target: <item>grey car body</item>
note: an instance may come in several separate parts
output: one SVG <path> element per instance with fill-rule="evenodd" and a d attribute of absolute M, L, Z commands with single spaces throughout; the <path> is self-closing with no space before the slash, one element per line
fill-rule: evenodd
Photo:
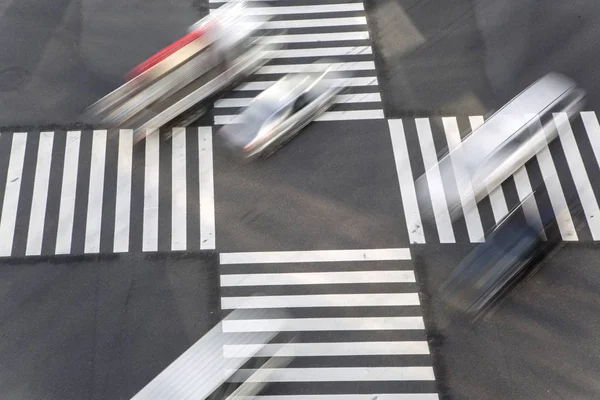
<path fill-rule="evenodd" d="M 344 88 L 346 80 L 349 76 L 348 72 L 336 70 L 332 63 L 322 72 L 309 72 L 287 75 L 258 95 L 242 113 L 237 116 L 233 123 L 226 125 L 220 129 L 217 136 L 219 140 L 237 156 L 247 160 L 253 160 L 261 156 L 268 156 L 272 154 L 280 147 L 295 136 L 301 129 L 325 111 L 334 103 L 336 94 Z"/>
<path fill-rule="evenodd" d="M 440 158 L 438 163 L 431 168 L 415 182 L 417 195 L 422 205 L 425 218 L 431 220 L 435 213 L 427 207 L 428 198 L 446 198 L 451 219 L 455 221 L 463 215 L 463 207 L 469 203 L 469 196 L 473 196 L 475 204 L 501 184 L 559 134 L 551 118 L 554 113 L 565 113 L 570 120 L 583 108 L 585 94 L 571 79 L 556 73 L 550 73 L 533 83 L 464 138 L 459 147 L 451 149 Z"/>

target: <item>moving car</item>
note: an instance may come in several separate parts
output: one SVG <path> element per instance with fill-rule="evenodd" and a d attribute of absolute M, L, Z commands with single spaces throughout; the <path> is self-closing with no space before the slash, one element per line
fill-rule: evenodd
<path fill-rule="evenodd" d="M 264 28 L 271 15 L 253 15 L 248 9 L 261 5 L 255 1 L 237 0 L 229 2 L 194 25 L 187 34 L 140 64 L 127 74 L 127 82 L 88 108 L 88 114 L 102 124 L 134 129 L 135 142 L 177 119 L 177 126 L 185 126 L 202 115 L 205 103 L 243 80 L 268 61 L 279 47 L 269 40 Z"/>
<path fill-rule="evenodd" d="M 235 119 L 233 123 L 226 125 L 219 130 L 217 138 L 238 157 L 250 161 L 262 156 L 267 157 L 271 155 L 292 138 L 304 127 L 324 112 L 335 102 L 336 96 L 345 86 L 350 75 L 347 71 L 339 69 L 339 64 L 322 60 L 318 63 L 324 67 L 321 72 L 306 72 L 287 75 L 257 96 Z"/>
<path fill-rule="evenodd" d="M 571 79 L 556 73 L 550 73 L 537 81 L 523 91 L 463 139 L 460 148 L 452 148 L 439 158 L 439 162 L 416 180 L 415 184 L 417 193 L 425 219 L 431 220 L 435 213 L 429 206 L 428 199 L 439 198 L 446 198 L 451 219 L 455 221 L 463 215 L 462 205 L 467 204 L 468 196 L 472 195 L 476 203 L 501 184 L 550 142 L 559 135 L 552 119 L 553 113 L 565 113 L 570 120 L 583 108 L 585 93 Z"/>
<path fill-rule="evenodd" d="M 551 255 L 562 247 L 562 241 L 556 218 L 563 210 L 553 210 L 546 189 L 539 187 L 509 212 L 507 216 L 497 224 L 487 237 L 485 242 L 477 245 L 462 261 L 440 288 L 441 298 L 450 307 L 466 315 L 473 320 L 477 320 L 498 305 L 506 293 L 515 287 L 547 261 Z M 566 200 L 575 222 L 583 212 L 575 197 Z"/>

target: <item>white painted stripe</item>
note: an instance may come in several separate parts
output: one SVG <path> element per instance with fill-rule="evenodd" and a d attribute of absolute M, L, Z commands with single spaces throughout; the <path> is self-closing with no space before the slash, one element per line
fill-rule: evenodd
<path fill-rule="evenodd" d="M 418 293 L 388 293 L 358 294 L 354 293 L 352 294 L 301 295 L 271 296 L 226 297 L 221 300 L 222 309 L 259 309 L 282 308 L 333 307 L 338 307 L 395 306 L 408 306 L 419 305 Z"/>
<path fill-rule="evenodd" d="M 433 179 L 428 179 L 429 192 L 439 194 L 431 196 L 432 207 L 438 233 L 439 239 L 441 243 L 454 243 L 455 239 L 442 181 L 441 174 L 439 170 L 437 156 L 430 124 L 428 118 L 416 118 L 415 122 L 425 169 L 425 171 L 429 171 L 427 176 Z"/>
<path fill-rule="evenodd" d="M 278 21 L 270 21 L 266 22 L 265 27 L 267 29 L 280 29 L 303 28 L 323 27 L 342 26 L 348 26 L 365 25 L 365 30 L 367 24 L 366 17 L 359 17 L 331 18 L 317 19 L 284 20 Z"/>
<path fill-rule="evenodd" d="M 249 332 L 298 331 L 358 331 L 401 330 L 424 330 L 424 323 L 422 317 L 364 317 L 360 318 L 308 318 L 286 319 L 267 319 L 245 320 L 235 320 L 223 321 L 223 333 Z"/>
<path fill-rule="evenodd" d="M 403 208 L 410 241 L 411 243 L 425 243 L 425 238 L 423 230 L 415 188 L 413 175 L 402 120 L 398 119 L 388 120 L 397 174 L 398 177 Z"/>
<path fill-rule="evenodd" d="M 41 132 L 40 134 L 35 176 L 29 225 L 26 249 L 26 255 L 41 255 L 46 212 L 49 183 L 49 178 L 51 166 L 54 132 Z"/>
<path fill-rule="evenodd" d="M 381 97 L 379 93 L 359 93 L 357 94 L 350 94 L 340 95 L 336 96 L 336 103 L 339 104 L 358 103 L 375 102 L 381 102 Z M 254 98 L 224 98 L 216 101 L 214 107 L 217 108 L 236 108 L 247 107 Z"/>
<path fill-rule="evenodd" d="M 143 251 L 157 251 L 158 245 L 159 209 L 159 134 L 156 132 L 146 136 L 145 159 L 144 199 L 143 222 Z"/>
<path fill-rule="evenodd" d="M 363 120 L 378 119 L 383 119 L 384 115 L 383 110 L 379 109 L 380 110 L 360 110 L 338 111 L 329 111 L 322 114 L 313 120 L 318 122 L 333 121 Z"/>
<path fill-rule="evenodd" d="M 129 234 L 130 220 L 131 198 L 132 166 L 133 130 L 120 130 L 119 135 L 118 163 L 117 168 L 116 200 L 115 215 L 115 223 L 113 251 L 116 253 L 129 251 Z"/>
<path fill-rule="evenodd" d="M 4 200 L 0 220 L 0 256 L 10 256 L 12 253 L 12 249 L 14 237 L 22 177 L 27 137 L 27 133 L 23 132 L 13 134 L 11 150 L 9 157 L 9 161 L 4 194 Z"/>
<path fill-rule="evenodd" d="M 339 121 L 361 120 L 382 119 L 384 118 L 383 110 L 379 109 L 380 110 L 361 110 L 339 111 L 329 111 L 325 112 L 314 119 L 316 122 Z M 214 121 L 215 125 L 225 125 L 233 123 L 241 116 L 238 115 L 214 115 Z"/>
<path fill-rule="evenodd" d="M 369 35 L 368 31 L 351 31 L 349 32 L 321 33 L 307 34 L 281 35 L 273 35 L 266 40 L 270 43 L 303 43 L 310 42 L 333 41 L 367 40 L 369 39 Z"/>
<path fill-rule="evenodd" d="M 372 54 L 372 50 L 370 46 L 357 46 L 353 47 L 322 47 L 314 48 L 292 49 L 266 50 L 265 52 L 265 57 L 274 58 L 294 58 L 317 57 L 334 57 L 364 55 L 368 55 Z"/>
<path fill-rule="evenodd" d="M 200 249 L 215 249 L 216 244 L 215 223 L 214 188 L 213 162 L 212 139 L 212 127 L 198 127 L 199 159 L 199 171 L 200 225 Z"/>
<path fill-rule="evenodd" d="M 172 134 L 172 204 L 171 249 L 175 251 L 187 249 L 187 194 L 186 187 L 187 183 L 186 176 L 186 132 L 185 128 L 174 128 Z"/>
<path fill-rule="evenodd" d="M 485 237 L 479 211 L 475 199 L 471 182 L 467 179 L 457 179 L 456 183 L 459 193 L 461 193 L 461 204 L 470 242 L 483 242 Z M 442 120 L 447 141 L 449 148 L 454 150 L 450 154 L 452 164 L 455 171 L 465 169 L 461 138 L 457 121 L 455 117 L 444 117 Z"/>
<path fill-rule="evenodd" d="M 374 271 L 355 271 L 333 272 L 295 273 L 276 273 L 254 274 L 221 274 L 221 287 L 244 286 L 264 286 L 287 285 L 311 285 L 334 284 L 377 283 L 415 283 L 415 276 L 413 271 L 395 271 L 378 270 Z"/>
<path fill-rule="evenodd" d="M 363 3 L 347 3 L 345 4 L 328 4 L 316 5 L 294 6 L 259 7 L 247 7 L 246 10 L 247 15 L 279 15 L 302 14 L 337 12 L 364 11 Z"/>
<path fill-rule="evenodd" d="M 229 380 L 233 382 L 342 382 L 358 381 L 360 382 L 371 381 L 433 381 L 435 378 L 432 367 L 337 367 L 333 368 L 291 368 L 261 369 L 261 376 L 252 376 L 258 370 L 252 369 L 241 369 L 235 372 Z"/>
<path fill-rule="evenodd" d="M 326 395 L 321 394 L 311 395 L 268 395 L 246 396 L 235 396 L 236 400 L 439 400 L 439 395 L 432 393 L 408 393 L 372 394 L 348 394 Z"/>
<path fill-rule="evenodd" d="M 546 241 L 546 236 L 544 230 L 539 210 L 534 198 L 521 204 L 524 210 L 528 221 L 532 226 L 536 227 L 542 238 Z M 523 202 L 526 197 L 533 191 L 526 168 L 523 166 L 513 175 L 520 202 Z"/>
<path fill-rule="evenodd" d="M 313 262 L 333 262 L 356 261 L 408 260 L 410 260 L 411 257 L 409 248 L 390 248 L 386 249 L 354 250 L 332 250 L 310 251 L 270 252 L 252 252 L 220 253 L 220 264 L 250 264 L 273 263 L 290 263 Z"/>
<path fill-rule="evenodd" d="M 508 208 L 502 186 L 501 185 L 493 189 L 487 188 L 494 218 L 495 223 L 499 223 L 508 213 Z M 472 130 L 476 129 L 483 124 L 484 120 L 483 116 L 473 116 L 469 118 Z"/>
<path fill-rule="evenodd" d="M 353 77 L 355 78 L 343 79 L 331 79 L 330 81 L 334 83 L 345 84 L 350 87 L 363 86 L 374 86 L 378 85 L 377 77 Z M 265 90 L 277 82 L 275 81 L 253 81 L 242 84 L 235 89 L 237 91 L 252 91 Z"/>
<path fill-rule="evenodd" d="M 552 156 L 548 147 L 546 146 L 536 155 L 540 169 L 556 219 L 562 239 L 566 241 L 576 241 L 578 238 L 566 201 L 564 194 Z M 533 123 L 533 129 L 543 129 L 539 118 L 535 117 Z M 545 132 L 547 138 L 550 132 Z"/>
<path fill-rule="evenodd" d="M 595 112 L 586 111 L 581 113 L 581 117 L 594 154 L 598 165 L 600 166 L 600 125 L 596 116 Z"/>
<path fill-rule="evenodd" d="M 77 177 L 81 136 L 81 131 L 68 131 L 66 137 L 66 144 L 63 171 L 63 175 L 59 214 L 55 253 L 58 254 L 69 254 L 71 251 L 74 215 L 74 209 L 76 197 Z"/>
<path fill-rule="evenodd" d="M 566 113 L 557 113 L 553 115 L 554 121 L 558 130 L 560 139 L 566 158 L 572 176 L 587 220 L 590 231 L 594 240 L 600 240 L 600 209 L 591 184 L 577 145 L 575 139 L 568 117 Z"/>
<path fill-rule="evenodd" d="M 314 63 L 310 64 L 289 64 L 267 65 L 260 68 L 257 72 L 257 74 L 279 74 L 298 73 L 307 71 L 310 72 L 320 72 L 325 70 L 330 64 L 326 63 Z M 333 63 L 336 69 L 342 71 L 352 71 L 375 70 L 375 65 L 373 61 L 355 61 L 357 62 Z"/>
<path fill-rule="evenodd" d="M 90 179 L 88 199 L 84 253 L 99 253 L 100 249 L 100 244 L 102 220 L 102 209 L 104 189 L 105 163 L 106 154 L 107 130 L 94 130 L 91 154 Z"/>
<path fill-rule="evenodd" d="M 228 358 L 249 357 L 271 357 L 276 355 L 283 357 L 349 356 L 388 355 L 429 354 L 429 348 L 427 341 L 390 341 L 388 342 L 346 342 L 312 343 L 258 344 L 226 345 L 223 348 L 224 357 Z"/>

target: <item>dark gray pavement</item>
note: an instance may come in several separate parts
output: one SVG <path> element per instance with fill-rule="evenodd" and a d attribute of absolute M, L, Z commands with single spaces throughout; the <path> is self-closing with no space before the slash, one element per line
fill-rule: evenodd
<path fill-rule="evenodd" d="M 216 324 L 220 321 L 218 283 L 218 256 L 209 252 L 201 254 L 175 255 L 132 255 L 22 260 L 2 261 L 0 267 L 0 398 L 8 400 L 19 399 L 36 400 L 129 399 Z"/>
<path fill-rule="evenodd" d="M 427 0 L 366 0 L 365 5 L 374 46 L 387 117 L 440 114 L 449 115 L 481 115 L 500 107 L 535 80 L 551 71 L 561 72 L 576 80 L 589 94 L 589 110 L 597 110 L 600 105 L 600 81 L 594 67 L 600 60 L 600 8 L 594 0 L 580 0 L 568 2 L 552 2 L 537 0 L 465 0 L 446 2 Z"/>
<path fill-rule="evenodd" d="M 600 397 L 600 385 L 597 378 L 600 373 L 600 361 L 597 350 L 600 345 L 600 337 L 597 333 L 600 328 L 600 299 L 597 295 L 600 278 L 600 262 L 597 257 L 598 246 L 591 244 L 569 243 L 522 286 L 508 296 L 497 311 L 485 320 L 471 324 L 445 307 L 440 300 L 437 288 L 472 247 L 463 245 L 428 245 L 415 248 L 415 267 L 426 305 L 426 319 L 432 353 L 436 362 L 436 374 L 442 399 L 480 400 L 495 399 L 579 399 L 594 400 Z"/>

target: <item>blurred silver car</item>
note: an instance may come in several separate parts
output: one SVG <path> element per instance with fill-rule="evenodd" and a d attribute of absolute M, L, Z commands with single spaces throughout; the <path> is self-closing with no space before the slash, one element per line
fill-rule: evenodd
<path fill-rule="evenodd" d="M 551 118 L 554 113 L 565 113 L 570 120 L 582 109 L 586 93 L 570 79 L 557 73 L 550 73 L 533 83 L 463 139 L 460 147 L 452 148 L 441 157 L 438 163 L 415 181 L 417 195 L 423 208 L 423 216 L 430 221 L 435 216 L 434 211 L 427 206 L 429 198 L 445 198 L 451 218 L 454 222 L 464 214 L 461 207 L 469 204 L 468 196 L 473 196 L 475 204 L 501 184 L 537 153 L 558 136 L 558 132 Z"/>
<path fill-rule="evenodd" d="M 350 76 L 348 72 L 339 69 L 335 63 L 318 63 L 324 66 L 323 71 L 317 72 L 306 72 L 287 75 L 257 96 L 243 112 L 237 116 L 232 123 L 221 128 L 217 135 L 218 139 L 236 155 L 249 161 L 262 156 L 267 157 L 271 155 L 292 138 L 305 126 L 328 109 L 335 101 L 336 95 L 345 87 Z"/>

